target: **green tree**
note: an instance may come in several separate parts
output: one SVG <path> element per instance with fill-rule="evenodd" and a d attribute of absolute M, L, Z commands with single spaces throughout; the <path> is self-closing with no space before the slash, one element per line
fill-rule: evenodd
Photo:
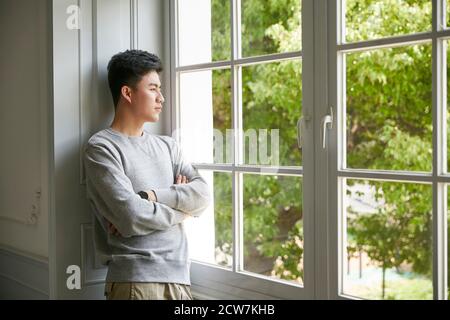
<path fill-rule="evenodd" d="M 379 208 L 376 213 L 362 214 L 349 209 L 347 217 L 348 223 L 348 231 L 354 238 L 354 242 L 366 252 L 372 261 L 377 262 L 382 269 L 382 298 L 385 299 L 385 273 L 388 268 L 399 268 L 404 262 L 411 263 L 415 272 L 430 275 L 431 251 L 431 204 L 423 204 L 422 196 L 431 196 L 431 186 L 399 183 L 377 182 L 372 184 L 376 188 L 377 197 L 383 198 L 386 204 Z M 421 256 L 424 252 L 427 256 Z"/>

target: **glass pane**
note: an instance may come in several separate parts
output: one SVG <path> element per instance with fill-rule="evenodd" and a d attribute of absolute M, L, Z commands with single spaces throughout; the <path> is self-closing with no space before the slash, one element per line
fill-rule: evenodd
<path fill-rule="evenodd" d="M 349 168 L 390 170 L 425 171 L 430 172 L 432 168 L 432 88 L 431 45 L 426 44 L 412 46 L 372 50 L 363 52 L 351 53 L 346 56 L 346 86 L 347 164 Z"/>
<path fill-rule="evenodd" d="M 346 6 L 345 5 L 346 33 L 345 38 L 347 42 L 351 42 L 367 40 L 421 32 L 431 31 L 432 23 L 432 1 L 428 0 L 345 0 Z"/>
<path fill-rule="evenodd" d="M 432 275 L 432 185 L 347 179 L 344 206 L 346 213 L 346 224 L 344 247 L 343 288 L 344 294 L 370 299 L 433 299 Z"/>
<path fill-rule="evenodd" d="M 446 96 L 447 104 L 447 172 L 449 172 L 450 168 L 450 41 L 445 41 L 444 43 L 447 47 L 447 64 L 446 68 L 447 84 L 447 98 Z"/>
<path fill-rule="evenodd" d="M 447 28 L 450 28 L 450 0 L 447 0 L 446 7 L 447 17 L 446 21 L 447 19 L 447 24 L 446 22 Z"/>
<path fill-rule="evenodd" d="M 211 188 L 211 194 L 213 194 L 213 201 L 209 207 L 197 218 L 190 218 L 185 221 L 186 230 L 189 240 L 189 248 L 190 258 L 203 262 L 210 263 L 230 268 L 232 267 L 232 251 L 233 245 L 232 234 L 232 175 L 229 173 L 219 172 L 215 172 L 204 170 L 199 170 L 200 174 L 206 181 Z"/>
<path fill-rule="evenodd" d="M 299 284 L 303 284 L 303 240 L 302 181 L 301 177 L 261 175 L 243 174 L 244 198 L 244 270 L 274 278 L 292 281 Z"/>
<path fill-rule="evenodd" d="M 450 200 L 448 186 L 447 184 L 447 260 L 447 291 L 448 297 L 447 295 L 447 300 L 450 300 Z"/>
<path fill-rule="evenodd" d="M 232 145 L 231 100 L 231 74 L 229 69 L 212 70 L 184 73 L 180 73 L 180 114 L 181 128 L 180 132 L 181 142 L 185 157 L 191 162 L 196 163 L 229 163 L 233 162 Z"/>
<path fill-rule="evenodd" d="M 301 151 L 298 147 L 297 140 L 297 128 L 296 124 L 301 115 L 301 103 L 302 99 L 301 86 L 301 60 L 286 61 L 249 66 L 242 69 L 243 89 L 243 118 L 244 140 L 244 164 L 301 166 Z"/>
<path fill-rule="evenodd" d="M 216 0 L 184 0 L 178 1 L 179 19 L 179 26 L 178 30 L 179 34 L 179 61 L 180 65 L 187 65 L 224 60 L 230 60 L 231 45 L 230 28 L 230 19 L 231 15 L 230 6 L 230 1 Z"/>
<path fill-rule="evenodd" d="M 297 51 L 301 50 L 301 0 L 266 1 L 254 0 L 241 0 L 241 10 L 242 54 L 244 57 L 287 52 Z"/>

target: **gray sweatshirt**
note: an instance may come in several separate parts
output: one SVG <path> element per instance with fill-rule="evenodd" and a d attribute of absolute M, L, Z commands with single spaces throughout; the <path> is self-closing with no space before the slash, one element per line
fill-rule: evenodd
<path fill-rule="evenodd" d="M 174 139 L 166 136 L 153 135 L 144 129 L 143 135 L 139 137 L 128 136 L 112 129 L 108 128 L 95 133 L 89 140 L 85 148 L 84 159 L 86 174 L 87 195 L 94 215 L 94 241 L 96 253 L 102 263 L 108 265 L 107 282 L 156 282 L 190 284 L 188 248 L 183 222 L 187 217 L 200 215 L 210 201 L 209 187 L 193 166 L 184 161 L 179 147 Z M 142 199 L 136 192 L 154 190 L 157 202 Z M 174 185 L 176 175 L 186 175 L 190 183 Z M 116 236 L 108 232 L 108 221 L 114 225 L 122 236 Z"/>

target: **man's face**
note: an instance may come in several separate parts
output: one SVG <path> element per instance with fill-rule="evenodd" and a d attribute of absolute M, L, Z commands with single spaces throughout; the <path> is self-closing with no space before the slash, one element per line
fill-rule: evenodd
<path fill-rule="evenodd" d="M 164 102 L 164 98 L 161 93 L 161 83 L 157 72 L 150 72 L 143 76 L 141 80 L 132 91 L 131 98 L 134 114 L 146 122 L 156 122 L 159 120 L 159 116 L 162 110 L 162 103 Z"/>

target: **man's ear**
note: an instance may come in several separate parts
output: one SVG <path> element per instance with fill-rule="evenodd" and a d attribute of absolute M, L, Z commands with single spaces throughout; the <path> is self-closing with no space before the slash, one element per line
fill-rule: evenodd
<path fill-rule="evenodd" d="M 131 93 L 132 89 L 128 86 L 122 86 L 121 89 L 121 95 L 124 99 L 130 103 L 131 103 Z"/>

